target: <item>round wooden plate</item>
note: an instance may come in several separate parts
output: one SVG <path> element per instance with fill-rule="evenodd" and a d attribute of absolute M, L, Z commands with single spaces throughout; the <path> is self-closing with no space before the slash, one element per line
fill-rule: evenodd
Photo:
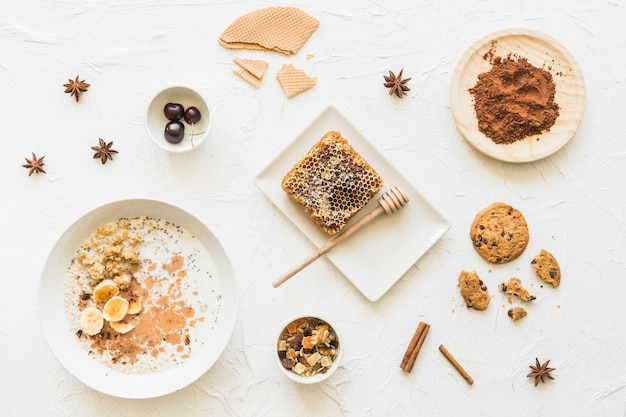
<path fill-rule="evenodd" d="M 482 153 L 499 160 L 510 162 L 531 162 L 547 157 L 560 149 L 570 140 L 578 128 L 584 114 L 586 99 L 586 90 L 582 73 L 576 61 L 566 48 L 549 36 L 537 31 L 526 29 L 507 29 L 492 33 L 482 38 L 468 49 L 459 62 L 453 74 L 451 84 L 451 109 L 457 125 L 466 140 Z M 505 57 L 510 54 L 525 58 L 534 66 L 548 70 L 552 75 L 556 86 L 555 101 L 559 106 L 559 116 L 553 126 L 539 135 L 531 136 L 510 144 L 496 144 L 479 130 L 472 96 L 469 91 L 478 81 L 478 75 L 491 70 L 491 63 L 485 57 L 490 50 L 494 56 Z"/>

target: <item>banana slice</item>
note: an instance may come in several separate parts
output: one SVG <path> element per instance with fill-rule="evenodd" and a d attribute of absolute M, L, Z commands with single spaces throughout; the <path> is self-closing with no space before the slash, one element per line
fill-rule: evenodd
<path fill-rule="evenodd" d="M 133 324 L 125 322 L 117 321 L 119 322 L 111 322 L 109 323 L 112 329 L 119 333 L 124 334 L 134 329 L 135 327 Z"/>
<path fill-rule="evenodd" d="M 106 302 L 115 296 L 119 295 L 119 289 L 113 280 L 107 279 L 101 282 L 95 287 L 93 295 L 93 299 L 98 303 Z"/>
<path fill-rule="evenodd" d="M 128 311 L 129 307 L 129 302 L 125 298 L 118 296 L 114 296 L 106 302 L 102 310 L 102 314 L 105 319 L 110 322 L 117 322 L 122 320 L 126 315 Z"/>
<path fill-rule="evenodd" d="M 127 312 L 127 314 L 137 314 L 141 311 L 142 307 L 141 302 L 140 300 L 134 300 L 129 303 L 129 308 Z"/>
<path fill-rule="evenodd" d="M 91 336 L 98 334 L 102 330 L 104 322 L 102 312 L 98 309 L 94 307 L 86 307 L 81 314 L 80 321 L 80 325 L 83 332 Z"/>

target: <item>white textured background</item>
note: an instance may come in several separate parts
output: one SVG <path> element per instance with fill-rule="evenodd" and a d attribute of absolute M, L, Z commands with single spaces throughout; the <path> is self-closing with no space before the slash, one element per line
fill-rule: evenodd
<path fill-rule="evenodd" d="M 133 1 L 28 0 L 3 4 L 0 16 L 0 260 L 0 416 L 278 416 L 297 415 L 616 416 L 626 416 L 626 209 L 626 96 L 626 3 L 616 0 L 444 1 L 288 1 L 318 18 L 322 24 L 298 55 L 226 50 L 216 43 L 219 35 L 233 19 L 254 9 L 277 4 L 260 1 L 168 0 Z M 166 397 L 135 401 L 107 397 L 81 384 L 62 368 L 46 345 L 38 324 L 37 294 L 41 268 L 56 239 L 81 214 L 108 201 L 136 197 L 164 199 L 194 213 L 214 231 L 231 257 L 240 289 L 241 309 L 232 339 L 218 363 L 193 385 Z M 269 283 L 313 248 L 253 185 L 253 177 L 325 107 L 333 104 L 451 221 L 452 229 L 378 303 L 369 302 L 324 259 L 317 262 L 289 283 L 275 290 Z M 473 42 L 492 31 L 513 27 L 536 28 L 560 40 L 578 60 L 587 83 L 587 110 L 578 133 L 565 148 L 545 160 L 519 165 L 490 160 L 470 147 L 456 130 L 449 106 L 449 82 L 458 59 Z M 276 332 L 285 319 L 312 310 L 332 320 L 342 335 L 345 351 L 342 367 L 329 381 L 315 386 L 296 386 L 281 375 L 272 358 Z M 209 99 L 215 116 L 209 141 L 197 153 L 167 156 L 149 141 L 142 122 L 148 100 L 164 86 L 182 83 L 196 88 Z M 527 252 L 516 262 L 491 268 L 474 253 L 467 235 L 474 212 L 498 199 L 522 209 L 530 225 L 531 239 Z M 505 316 L 508 305 L 496 285 L 513 274 L 522 277 L 537 296 L 526 318 L 514 324 Z M 465 309 L 456 284 L 460 269 L 479 271 L 493 294 L 492 304 L 485 313 Z M 317 87 L 288 101 L 273 76 L 283 63 L 290 63 L 319 78 Z M 557 255 L 563 271 L 562 286 L 555 290 L 539 284 L 526 263 L 543 246 Z M 271 63 L 265 80 L 257 91 L 232 74 L 234 56 L 263 59 Z M 397 366 L 420 319 L 433 325 L 412 374 L 404 374 Z M 401 100 L 388 96 L 381 75 L 403 68 L 411 78 L 409 96 Z M 552 360 L 556 380 L 535 388 L 526 375 L 535 357 Z M 477 381 L 469 387 L 436 349 L 443 342 Z M 63 92 L 62 84 L 77 74 L 93 85 L 78 103 Z M 90 157 L 99 137 L 112 141 L 119 154 L 104 166 Z M 20 166 L 31 152 L 45 156 L 47 175 L 31 176 Z"/>

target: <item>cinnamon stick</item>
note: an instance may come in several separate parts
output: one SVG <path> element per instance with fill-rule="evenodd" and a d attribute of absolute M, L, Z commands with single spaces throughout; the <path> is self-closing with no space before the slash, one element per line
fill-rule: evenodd
<path fill-rule="evenodd" d="M 406 350 L 402 361 L 400 366 L 403 371 L 407 372 L 411 372 L 419 352 L 423 344 L 430 327 L 430 325 L 424 322 L 420 322 Z"/>
<path fill-rule="evenodd" d="M 472 378 L 464 369 L 458 362 L 447 350 L 443 345 L 439 345 L 439 350 L 461 375 L 470 385 L 472 385 L 474 381 Z"/>
<path fill-rule="evenodd" d="M 410 358 L 412 353 L 416 346 L 420 336 L 423 331 L 425 327 L 425 322 L 420 322 L 417 327 L 411 340 L 405 352 L 402 360 L 400 366 L 400 368 L 404 370 Z"/>

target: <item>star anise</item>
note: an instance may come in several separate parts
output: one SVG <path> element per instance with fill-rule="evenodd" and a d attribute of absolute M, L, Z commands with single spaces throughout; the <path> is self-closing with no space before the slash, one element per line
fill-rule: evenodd
<path fill-rule="evenodd" d="M 395 95 L 402 99 L 405 94 L 406 96 L 406 91 L 410 91 L 410 88 L 407 87 L 406 84 L 411 78 L 402 79 L 403 68 L 397 76 L 391 71 L 389 71 L 389 76 L 384 75 L 385 82 L 384 85 L 385 87 L 390 88 L 389 95 L 397 94 Z"/>
<path fill-rule="evenodd" d="M 25 159 L 27 163 L 22 165 L 24 167 L 28 169 L 29 169 L 29 171 L 28 175 L 30 176 L 34 173 L 44 173 L 45 175 L 46 171 L 43 168 L 44 163 L 43 160 L 45 156 L 40 157 L 42 158 L 37 158 L 35 154 L 33 152 L 32 155 L 32 159 L 25 158 Z"/>
<path fill-rule="evenodd" d="M 70 94 L 75 97 L 76 102 L 78 102 L 80 97 L 83 92 L 87 91 L 91 84 L 85 82 L 85 80 L 79 81 L 79 76 L 77 75 L 75 79 L 76 80 L 68 79 L 68 83 L 62 85 L 66 88 L 64 92 Z"/>
<path fill-rule="evenodd" d="M 550 360 L 549 360 L 542 364 L 541 365 L 539 361 L 536 357 L 536 366 L 529 366 L 532 372 L 527 375 L 527 377 L 535 377 L 535 386 L 537 386 L 539 382 L 545 383 L 544 378 L 548 378 L 554 380 L 554 377 L 550 373 L 556 369 L 548 367 Z"/>
<path fill-rule="evenodd" d="M 99 138 L 99 146 L 92 146 L 91 149 L 95 151 L 93 159 L 97 159 L 99 158 L 102 164 L 105 164 L 108 159 L 113 160 L 113 154 L 117 154 L 119 152 L 111 148 L 113 143 L 112 141 L 107 144 L 102 138 Z"/>

